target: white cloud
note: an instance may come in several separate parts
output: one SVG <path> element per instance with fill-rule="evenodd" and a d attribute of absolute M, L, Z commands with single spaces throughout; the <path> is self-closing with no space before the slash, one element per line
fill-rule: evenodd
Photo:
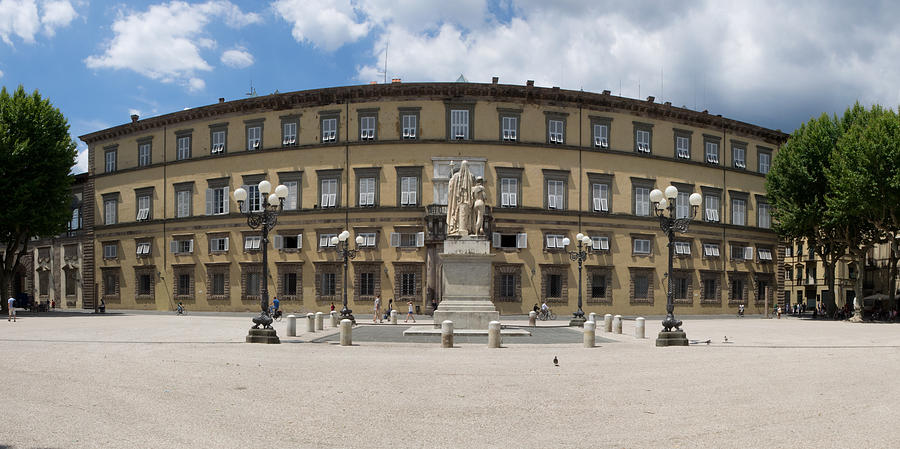
<path fill-rule="evenodd" d="M 372 25 L 368 20 L 358 21 L 358 16 L 363 14 L 354 3 L 349 0 L 323 0 L 315 2 L 304 0 L 277 0 L 272 5 L 275 12 L 285 20 L 293 24 L 292 33 L 295 40 L 301 43 L 308 42 L 325 51 L 332 51 L 347 43 L 353 42 L 367 35 Z"/>
<path fill-rule="evenodd" d="M 790 129 L 822 111 L 841 111 L 858 98 L 865 103 L 898 104 L 900 95 L 893 80 L 900 78 L 900 34 L 891 19 L 900 15 L 900 4 L 881 3 L 867 7 L 848 3 L 783 3 L 773 0 L 753 2 L 676 2 L 634 1 L 620 4 L 574 1 L 514 0 L 487 7 L 485 1 L 469 0 L 462 7 L 453 2 L 431 7 L 412 0 L 360 0 L 358 22 L 372 27 L 374 38 L 368 62 L 357 67 L 358 81 L 381 80 L 385 45 L 389 42 L 388 77 L 398 76 L 408 81 L 453 81 L 462 72 L 470 81 L 485 82 L 498 75 L 503 83 L 522 84 L 530 78 L 539 85 L 596 91 L 607 89 L 627 97 L 656 99 L 766 126 Z M 345 30 L 343 43 L 353 41 L 352 34 Z"/>
<path fill-rule="evenodd" d="M 185 86 L 192 92 L 202 90 L 206 83 L 197 76 L 198 72 L 208 72 L 213 68 L 201 54 L 203 50 L 214 49 L 218 43 L 208 36 L 204 29 L 214 20 L 222 20 L 228 27 L 237 28 L 262 21 L 257 13 L 246 13 L 227 0 L 211 0 L 200 4 L 191 4 L 181 1 L 175 1 L 150 6 L 146 11 L 131 11 L 121 13 L 112 26 L 114 37 L 104 45 L 102 54 L 89 56 L 84 60 L 87 67 L 94 69 L 119 69 L 132 70 L 144 76 L 164 82 L 175 82 Z"/>
<path fill-rule="evenodd" d="M 84 173 L 88 171 L 89 167 L 89 160 L 88 158 L 89 154 L 87 145 L 80 141 L 78 141 L 77 149 L 78 153 L 75 166 L 71 169 L 71 173 L 76 174 Z"/>
<path fill-rule="evenodd" d="M 13 45 L 12 37 L 16 36 L 24 42 L 30 44 L 35 42 L 35 36 L 43 25 L 44 32 L 49 36 L 54 36 L 56 29 L 68 26 L 78 15 L 70 0 L 43 0 L 39 3 L 34 0 L 0 0 L 0 40 L 9 45 Z"/>
<path fill-rule="evenodd" d="M 239 47 L 237 48 L 228 50 L 223 53 L 221 57 L 221 62 L 224 64 L 234 68 L 245 68 L 250 66 L 254 63 L 254 59 L 253 55 L 246 51 L 244 48 Z"/>
<path fill-rule="evenodd" d="M 0 78 L 2 78 L 4 74 L 2 70 L 0 70 Z"/>
<path fill-rule="evenodd" d="M 133 108 L 129 108 L 129 116 L 132 115 L 136 115 L 140 116 L 141 115 L 141 111 L 137 109 Z"/>

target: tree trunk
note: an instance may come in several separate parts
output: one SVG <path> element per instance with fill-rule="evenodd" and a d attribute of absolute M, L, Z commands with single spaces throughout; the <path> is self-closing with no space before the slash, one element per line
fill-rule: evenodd
<path fill-rule="evenodd" d="M 896 297 L 897 286 L 896 288 L 897 273 L 898 251 L 900 251 L 900 242 L 895 238 L 891 240 L 890 249 L 890 273 L 889 294 L 890 304 L 896 304 L 897 310 L 900 310 L 900 303 L 895 303 L 895 299 L 900 302 Z"/>
<path fill-rule="evenodd" d="M 853 315 L 850 320 L 852 322 L 863 322 L 863 298 L 862 298 L 865 273 L 865 251 L 858 252 L 853 250 L 854 261 L 857 265 L 857 278 L 855 284 L 855 297 L 853 301 Z"/>
<path fill-rule="evenodd" d="M 829 317 L 833 317 L 836 310 L 835 291 L 835 272 L 837 261 L 832 253 L 829 259 L 823 257 L 823 261 L 825 272 L 826 291 L 823 300 L 826 307 L 827 315 Z"/>

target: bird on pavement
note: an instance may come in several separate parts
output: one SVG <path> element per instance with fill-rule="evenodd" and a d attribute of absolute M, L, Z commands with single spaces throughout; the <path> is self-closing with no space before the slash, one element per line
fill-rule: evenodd
<path fill-rule="evenodd" d="M 558 367 L 559 365 L 558 359 L 555 355 L 553 361 L 554 365 Z"/>

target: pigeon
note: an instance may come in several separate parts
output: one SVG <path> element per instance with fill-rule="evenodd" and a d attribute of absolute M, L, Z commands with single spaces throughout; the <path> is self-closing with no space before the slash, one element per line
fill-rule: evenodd
<path fill-rule="evenodd" d="M 724 342 L 726 342 L 727 344 L 728 340 L 727 336 L 724 336 Z"/>
<path fill-rule="evenodd" d="M 553 361 L 554 365 L 558 367 L 559 365 L 559 364 L 558 360 L 556 356 L 555 355 Z"/>

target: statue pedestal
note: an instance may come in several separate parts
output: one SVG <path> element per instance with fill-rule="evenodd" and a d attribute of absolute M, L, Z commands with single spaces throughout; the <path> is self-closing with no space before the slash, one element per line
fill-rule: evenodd
<path fill-rule="evenodd" d="M 442 263 L 442 300 L 433 315 L 435 329 L 445 320 L 453 321 L 455 329 L 487 329 L 490 321 L 499 321 L 499 313 L 491 301 L 491 277 L 492 273 L 490 243 L 486 236 L 448 236 L 444 243 L 444 250 L 440 255 Z"/>

